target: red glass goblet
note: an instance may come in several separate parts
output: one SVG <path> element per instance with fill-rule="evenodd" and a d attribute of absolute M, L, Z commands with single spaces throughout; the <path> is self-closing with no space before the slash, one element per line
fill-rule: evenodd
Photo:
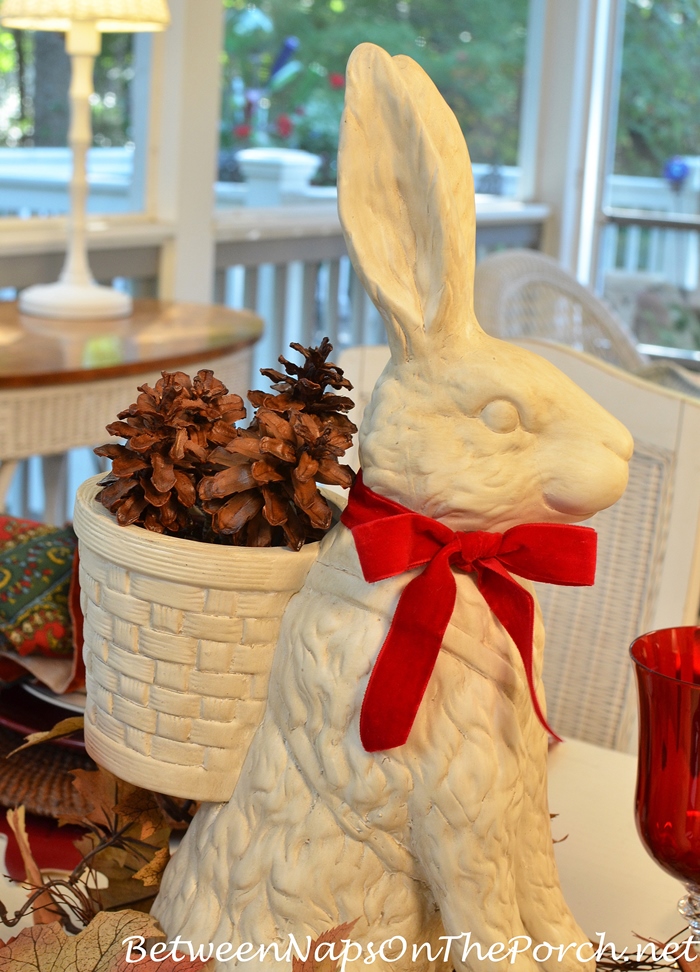
<path fill-rule="evenodd" d="M 663 869 L 684 883 L 688 893 L 679 903 L 679 910 L 695 933 L 700 933 L 700 628 L 688 626 L 654 631 L 635 640 L 630 649 L 636 672 L 639 698 L 639 754 L 636 797 L 636 823 L 641 840 L 649 853 Z"/>

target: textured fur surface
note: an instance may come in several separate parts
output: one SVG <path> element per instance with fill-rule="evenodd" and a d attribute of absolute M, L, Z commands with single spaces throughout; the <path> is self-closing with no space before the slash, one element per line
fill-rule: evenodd
<path fill-rule="evenodd" d="M 371 585 L 364 582 L 351 534 L 341 525 L 329 533 L 304 587 L 286 610 L 272 668 L 267 709 L 229 804 L 203 806 L 168 869 L 154 911 L 168 934 L 201 943 L 282 943 L 317 935 L 342 922 L 358 919 L 351 937 L 365 946 L 402 935 L 410 945 L 402 960 L 373 962 L 377 971 L 511 969 L 509 961 L 480 961 L 473 950 L 464 961 L 457 942 L 447 965 L 429 960 L 426 948 L 414 959 L 411 944 L 430 943 L 436 952 L 441 935 L 469 934 L 483 950 L 521 935 L 559 947 L 587 941 L 562 899 L 554 861 L 546 795 L 546 734 L 534 716 L 521 659 L 511 639 L 488 609 L 470 574 L 457 573 L 457 602 L 434 671 L 406 746 L 384 753 L 365 753 L 359 738 L 359 713 L 367 681 L 400 595 L 414 572 Z M 502 531 L 520 522 L 576 522 L 613 503 L 623 492 L 632 442 L 626 430 L 548 362 L 482 333 L 472 311 L 474 213 L 469 158 L 456 122 L 431 83 L 414 63 L 363 44 L 350 59 L 340 165 L 340 208 L 351 257 L 387 326 L 393 356 L 366 411 L 359 446 L 367 486 L 454 529 Z M 547 972 L 572 972 L 582 966 L 572 950 L 541 963 Z M 536 681 L 539 686 L 544 636 L 538 612 L 535 636 Z M 530 951 L 515 959 L 516 972 L 537 968 Z M 257 968 L 259 963 L 232 961 L 216 968 Z M 290 968 L 267 957 L 263 969 Z M 362 959 L 346 969 L 365 968 Z"/>

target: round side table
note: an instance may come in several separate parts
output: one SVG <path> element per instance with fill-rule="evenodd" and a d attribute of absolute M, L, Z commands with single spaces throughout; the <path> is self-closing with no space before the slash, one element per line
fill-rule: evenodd
<path fill-rule="evenodd" d="M 34 455 L 42 456 L 46 500 L 45 513 L 46 522 L 63 522 L 66 503 L 66 451 L 75 448 L 93 446 L 107 440 L 105 426 L 135 399 L 137 385 L 155 382 L 163 370 L 182 370 L 192 374 L 201 368 L 210 368 L 232 390 L 244 395 L 249 387 L 252 346 L 262 333 L 263 321 L 249 311 L 235 311 L 222 306 L 136 299 L 132 316 L 113 320 L 74 322 L 38 318 L 20 314 L 16 302 L 0 303 L 0 512 L 19 461 Z"/>

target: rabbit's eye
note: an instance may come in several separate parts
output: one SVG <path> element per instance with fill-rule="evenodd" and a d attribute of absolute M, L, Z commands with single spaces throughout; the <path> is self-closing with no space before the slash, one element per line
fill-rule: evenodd
<path fill-rule="evenodd" d="M 514 431 L 520 424 L 520 417 L 517 409 L 510 401 L 504 400 L 495 400 L 486 405 L 482 411 L 480 416 L 484 423 L 493 431 L 497 433 L 508 433 Z"/>

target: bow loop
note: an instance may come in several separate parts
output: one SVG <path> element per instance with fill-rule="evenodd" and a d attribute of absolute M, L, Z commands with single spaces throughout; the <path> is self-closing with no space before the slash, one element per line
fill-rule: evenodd
<path fill-rule="evenodd" d="M 360 737 L 367 752 L 391 749 L 406 742 L 436 662 L 455 604 L 457 589 L 452 567 L 476 575 L 476 583 L 490 610 L 512 638 L 522 658 L 534 711 L 542 726 L 550 732 L 536 694 L 533 671 L 534 598 L 508 571 L 533 580 L 570 585 L 591 585 L 595 579 L 596 533 L 590 528 L 560 524 L 525 524 L 508 529 L 504 534 L 480 531 L 454 532 L 441 523 L 414 512 L 367 489 L 359 472 L 340 520 L 352 531 L 364 578 L 370 584 L 424 565 L 428 566 L 403 589 L 387 636 L 370 675 L 360 715 Z"/>

